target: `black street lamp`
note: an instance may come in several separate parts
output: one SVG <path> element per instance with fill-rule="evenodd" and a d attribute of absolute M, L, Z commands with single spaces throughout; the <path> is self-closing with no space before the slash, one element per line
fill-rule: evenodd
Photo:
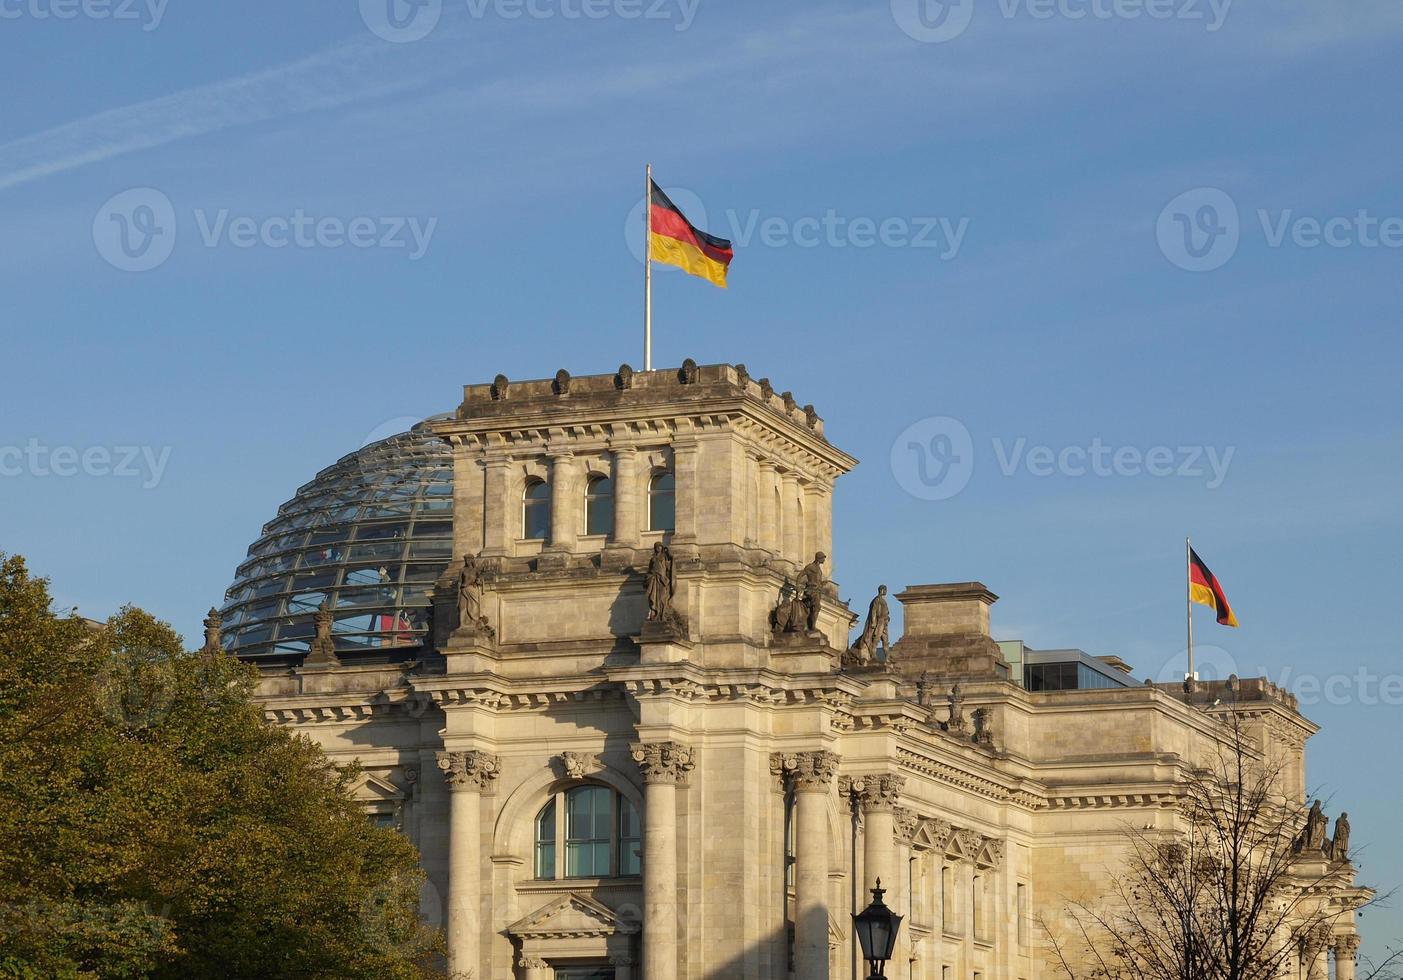
<path fill-rule="evenodd" d="M 872 972 L 867 980 L 882 980 L 885 976 L 885 965 L 892 957 L 898 932 L 902 917 L 893 913 L 882 901 L 883 890 L 878 879 L 872 891 L 873 901 L 863 912 L 853 915 L 854 928 L 857 933 L 864 958 L 871 964 Z"/>

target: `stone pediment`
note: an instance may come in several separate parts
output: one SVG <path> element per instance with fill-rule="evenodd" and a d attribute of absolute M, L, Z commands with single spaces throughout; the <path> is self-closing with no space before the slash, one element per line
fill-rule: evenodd
<path fill-rule="evenodd" d="M 570 893 L 551 901 L 506 928 L 508 934 L 519 939 L 603 938 L 637 931 L 637 924 L 621 919 L 609 908 L 583 894 Z"/>
<path fill-rule="evenodd" d="M 348 788 L 350 794 L 356 801 L 364 803 L 371 802 L 400 803 L 406 798 L 405 792 L 386 779 L 371 773 L 362 772 Z"/>

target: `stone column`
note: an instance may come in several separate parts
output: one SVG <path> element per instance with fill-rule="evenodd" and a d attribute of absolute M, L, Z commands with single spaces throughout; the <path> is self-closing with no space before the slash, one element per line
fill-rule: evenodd
<path fill-rule="evenodd" d="M 820 488 L 810 480 L 806 479 L 801 482 L 799 487 L 803 502 L 804 538 L 801 553 L 807 560 L 815 551 L 824 551 L 826 555 L 828 550 L 822 545 L 821 520 L 822 506 Z M 826 571 L 831 577 L 832 572 L 831 560 Z"/>
<path fill-rule="evenodd" d="M 554 551 L 575 551 L 584 506 L 579 477 L 579 464 L 572 452 L 559 452 L 550 454 L 551 466 L 551 524 L 548 548 Z"/>
<path fill-rule="evenodd" d="M 1328 951 L 1331 939 L 1329 926 L 1318 926 L 1305 936 L 1302 941 L 1303 951 L 1303 970 L 1306 980 L 1328 980 Z"/>
<path fill-rule="evenodd" d="M 777 475 L 774 462 L 762 458 L 758 463 L 759 482 L 758 521 L 758 540 L 761 547 L 777 554 L 781 551 L 780 528 L 781 516 L 776 502 Z"/>
<path fill-rule="evenodd" d="M 614 483 L 615 505 L 613 543 L 625 547 L 637 548 L 641 540 L 641 531 L 645 523 L 642 500 L 643 488 L 638 471 L 638 450 L 633 447 L 620 447 L 614 453 Z"/>
<path fill-rule="evenodd" d="M 1361 940 L 1357 934 L 1342 934 L 1334 937 L 1333 947 L 1335 963 L 1335 980 L 1356 980 L 1357 955 Z"/>
<path fill-rule="evenodd" d="M 481 971 L 479 944 L 481 933 L 481 791 L 491 785 L 499 769 L 498 757 L 480 751 L 438 752 L 437 763 L 450 787 L 449 865 L 446 933 L 450 976 Z"/>
<path fill-rule="evenodd" d="M 508 498 L 508 481 L 509 460 L 501 458 L 487 460 L 485 467 L 485 481 L 483 535 L 483 555 L 505 556 L 509 554 L 511 544 L 520 534 L 520 508 L 512 506 Z"/>
<path fill-rule="evenodd" d="M 829 795 L 839 760 L 835 754 L 825 751 L 813 751 L 795 754 L 792 775 L 796 796 L 796 842 L 794 980 L 826 980 L 830 977 L 828 950 L 828 878 L 834 842 L 829 840 L 827 807 Z"/>
<path fill-rule="evenodd" d="M 644 906 L 642 935 L 643 957 L 643 977 L 647 980 L 676 980 L 678 959 L 676 799 L 676 788 L 694 766 L 691 749 L 671 741 L 636 743 L 630 747 L 633 758 L 639 766 L 645 782 L 643 881 Z"/>
<path fill-rule="evenodd" d="M 859 890 L 859 903 L 864 909 L 871 898 L 870 890 L 876 886 L 877 879 L 881 878 L 881 887 L 887 890 L 886 905 L 895 908 L 893 897 L 900 885 L 896 873 L 896 852 L 894 811 L 905 777 L 893 774 L 862 776 L 859 797 L 863 812 L 864 828 L 864 879 Z"/>
<path fill-rule="evenodd" d="M 781 475 L 781 495 L 780 504 L 782 512 L 782 557 L 801 566 L 806 563 L 803 560 L 803 526 L 798 499 L 798 483 L 797 474 L 790 469 Z"/>

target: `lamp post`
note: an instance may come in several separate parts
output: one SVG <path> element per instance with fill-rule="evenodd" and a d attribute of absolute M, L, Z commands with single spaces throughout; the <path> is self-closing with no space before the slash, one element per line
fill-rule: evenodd
<path fill-rule="evenodd" d="M 870 963 L 872 971 L 867 980 L 884 980 L 886 962 L 891 959 L 902 917 L 892 912 L 881 899 L 885 889 L 881 889 L 879 877 L 872 891 L 873 901 L 863 912 L 852 916 L 864 959 Z"/>

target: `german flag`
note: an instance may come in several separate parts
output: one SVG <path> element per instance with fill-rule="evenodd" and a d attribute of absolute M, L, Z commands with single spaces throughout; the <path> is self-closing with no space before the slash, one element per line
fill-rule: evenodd
<path fill-rule="evenodd" d="M 649 245 L 652 260 L 676 266 L 688 273 L 705 279 L 722 288 L 726 288 L 727 269 L 734 255 L 731 242 L 711 235 L 693 226 L 656 183 L 650 180 Z"/>
<path fill-rule="evenodd" d="M 1191 600 L 1215 610 L 1218 624 L 1234 627 L 1239 625 L 1236 617 L 1229 604 L 1217 579 L 1194 551 L 1190 548 L 1189 573 L 1189 591 Z"/>

